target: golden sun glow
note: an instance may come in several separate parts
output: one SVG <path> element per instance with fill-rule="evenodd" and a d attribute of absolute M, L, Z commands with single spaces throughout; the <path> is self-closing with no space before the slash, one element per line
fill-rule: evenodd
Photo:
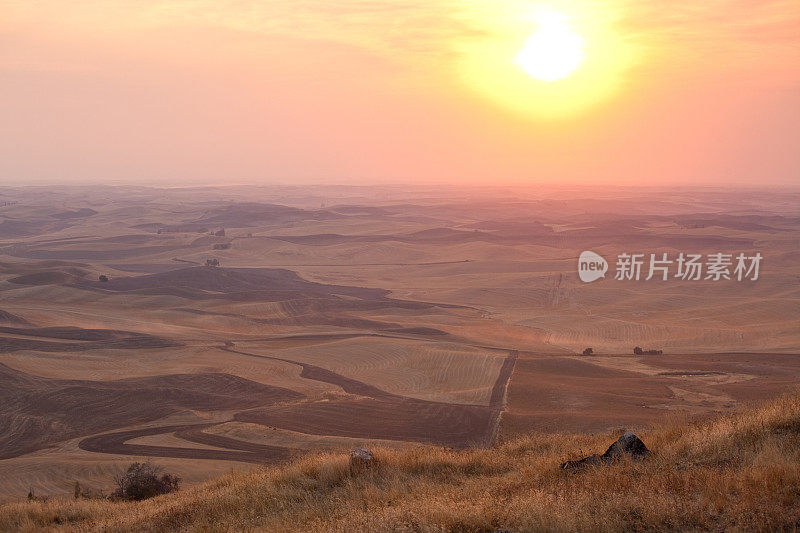
<path fill-rule="evenodd" d="M 474 91 L 497 105 L 518 115 L 542 119 L 562 119 L 584 112 L 599 103 L 608 100 L 620 91 L 629 70 L 638 60 L 639 53 L 634 44 L 623 39 L 615 29 L 617 21 L 591 0 L 577 0 L 559 3 L 558 9 L 544 4 L 533 4 L 520 0 L 499 0 L 483 10 L 475 9 L 468 22 L 480 28 L 480 36 L 454 43 L 458 56 L 457 66 L 461 80 Z"/>
<path fill-rule="evenodd" d="M 585 56 L 583 38 L 574 32 L 566 22 L 564 16 L 556 12 L 548 12 L 540 14 L 540 27 L 532 34 L 528 38 L 514 60 L 519 68 L 534 78 L 548 82 L 559 80 L 565 78 L 574 72 L 581 64 Z"/>

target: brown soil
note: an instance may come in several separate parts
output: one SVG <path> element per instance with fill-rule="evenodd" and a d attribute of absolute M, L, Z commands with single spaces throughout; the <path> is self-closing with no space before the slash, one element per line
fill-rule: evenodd
<path fill-rule="evenodd" d="M 203 429 L 210 427 L 208 424 L 163 426 L 103 434 L 84 439 L 78 444 L 81 449 L 92 452 L 151 457 L 167 457 L 188 459 L 225 460 L 230 461 L 259 463 L 268 461 L 273 462 L 289 458 L 291 454 L 290 450 L 280 447 L 256 444 L 216 435 L 204 434 Z M 144 436 L 159 435 L 172 432 L 178 437 L 188 441 L 227 449 L 218 450 L 186 447 L 158 446 L 126 443 L 127 441 Z"/>
<path fill-rule="evenodd" d="M 0 364 L 0 380 L 4 385 L 0 391 L 0 458 L 14 457 L 67 439 L 156 420 L 174 413 L 192 409 L 203 411 L 252 408 L 302 398 L 301 394 L 283 388 L 265 385 L 227 374 L 182 374 L 101 382 L 74 380 L 58 380 L 41 378 L 13 370 Z"/>
<path fill-rule="evenodd" d="M 239 413 L 234 416 L 237 421 L 253 423 L 310 434 L 425 442 L 455 447 L 484 446 L 491 433 L 492 409 L 486 406 L 472 406 L 442 403 L 411 399 L 346 398 L 341 400 L 324 400 L 315 402 L 277 406 Z"/>
<path fill-rule="evenodd" d="M 0 326 L 0 352 L 11 352 L 23 350 L 35 350 L 45 352 L 70 352 L 103 349 L 123 349 L 130 350 L 164 348 L 181 346 L 181 343 L 172 340 L 141 333 L 114 330 L 94 329 L 86 329 L 74 327 L 55 327 L 39 328 L 5 327 Z"/>
<path fill-rule="evenodd" d="M 310 364 L 234 350 L 226 346 L 226 351 L 254 357 L 273 359 L 302 366 L 301 377 L 337 385 L 347 393 L 359 397 L 275 406 L 235 414 L 235 420 L 282 428 L 303 433 L 394 440 L 410 440 L 459 447 L 490 444 L 494 435 L 498 416 L 503 404 L 506 386 L 517 357 L 517 352 L 511 352 L 506 359 L 493 389 L 489 406 L 452 404 L 414 399 L 388 393 L 375 387 Z"/>
<path fill-rule="evenodd" d="M 612 369 L 603 358 L 581 358 L 525 354 L 517 363 L 509 388 L 507 412 L 503 414 L 502 434 L 507 437 L 533 431 L 557 432 L 562 431 L 594 432 L 620 428 L 642 428 L 667 419 L 677 412 L 689 417 L 706 416 L 713 412 L 730 410 L 741 404 L 771 398 L 795 387 L 800 380 L 800 358 L 793 354 L 670 354 L 638 357 L 620 356 L 608 358 L 617 361 Z"/>

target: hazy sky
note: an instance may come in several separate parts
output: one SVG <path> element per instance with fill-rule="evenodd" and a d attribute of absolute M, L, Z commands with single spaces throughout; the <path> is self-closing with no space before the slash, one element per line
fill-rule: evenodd
<path fill-rule="evenodd" d="M 559 183 L 799 185 L 800 171 L 800 3 L 796 0 L 635 0 L 526 2 L 515 0 L 161 0 L 0 0 L 0 184 L 104 181 L 164 185 L 246 183 Z M 580 39 L 586 56 L 573 75 L 557 82 L 541 82 L 523 74 L 513 61 L 528 37 L 544 24 L 536 12 L 553 11 Z"/>

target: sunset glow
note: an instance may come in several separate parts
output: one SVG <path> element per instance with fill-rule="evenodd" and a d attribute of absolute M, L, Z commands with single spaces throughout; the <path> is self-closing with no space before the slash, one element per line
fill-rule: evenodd
<path fill-rule="evenodd" d="M 571 74 L 579 67 L 585 56 L 583 38 L 572 31 L 564 16 L 556 12 L 547 12 L 540 15 L 539 22 L 540 27 L 527 38 L 522 48 L 514 60 L 518 67 L 532 77 L 547 82 L 563 79 Z"/>
<path fill-rule="evenodd" d="M 466 0 L 0 0 L 0 485 L 0 531 L 393 531 L 789 531 L 800 525 L 800 446 L 800 291 L 800 0 Z"/>
<path fill-rule="evenodd" d="M 623 40 L 613 21 L 588 3 L 579 5 L 573 3 L 570 11 L 558 11 L 548 5 L 533 5 L 510 2 L 483 21 L 490 30 L 486 37 L 462 44 L 463 58 L 461 73 L 467 85 L 496 105 L 519 116 L 551 120 L 575 116 L 611 99 L 617 92 L 631 68 L 643 59 L 644 49 Z"/>
<path fill-rule="evenodd" d="M 0 179 L 23 183 L 76 182 L 113 180 L 159 184 L 297 182 L 541 183 L 642 184 L 645 167 L 647 184 L 667 184 L 796 183 L 800 162 L 795 156 L 800 105 L 800 50 L 797 46 L 800 2 L 769 0 L 746 6 L 732 1 L 712 5 L 683 0 L 668 3 L 576 0 L 388 0 L 384 2 L 253 0 L 107 0 L 0 2 L 0 79 L 4 92 L 0 105 Z"/>

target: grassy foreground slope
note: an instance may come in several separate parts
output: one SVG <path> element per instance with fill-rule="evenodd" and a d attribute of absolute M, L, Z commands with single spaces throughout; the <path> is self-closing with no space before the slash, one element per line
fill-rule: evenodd
<path fill-rule="evenodd" d="M 800 526 L 800 393 L 792 393 L 750 411 L 700 423 L 668 425 L 640 435 L 653 452 L 645 461 L 594 467 L 572 474 L 558 469 L 561 461 L 604 450 L 619 435 L 529 435 L 489 450 L 453 451 L 424 446 L 397 450 L 375 450 L 379 465 L 367 474 L 350 475 L 347 454 L 314 454 L 285 465 L 232 474 L 180 492 L 137 503 L 111 503 L 104 500 L 57 500 L 9 504 L 0 508 L 0 530 L 31 530 L 48 529 L 124 531 L 159 530 L 375 531 L 471 531 L 676 530 L 797 530 Z"/>

